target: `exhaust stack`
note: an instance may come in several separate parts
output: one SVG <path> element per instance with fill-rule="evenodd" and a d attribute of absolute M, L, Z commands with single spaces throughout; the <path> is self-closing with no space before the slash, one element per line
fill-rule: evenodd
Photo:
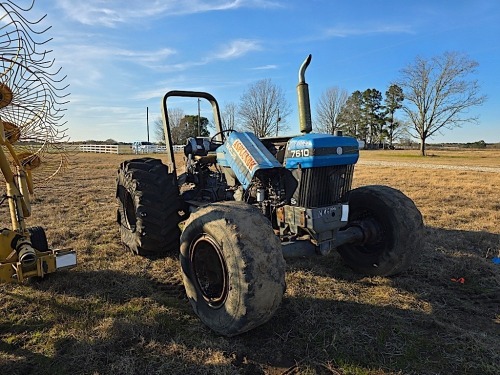
<path fill-rule="evenodd" d="M 297 86 L 298 104 L 299 117 L 300 127 L 300 132 L 306 134 L 312 132 L 312 125 L 310 105 L 309 92 L 307 83 L 305 81 L 305 71 L 310 63 L 312 58 L 310 53 L 302 64 L 299 70 L 299 82 Z"/>

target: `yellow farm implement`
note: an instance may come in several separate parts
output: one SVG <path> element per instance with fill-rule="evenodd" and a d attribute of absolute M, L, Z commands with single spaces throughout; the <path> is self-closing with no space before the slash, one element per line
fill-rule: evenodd
<path fill-rule="evenodd" d="M 59 77 L 60 70 L 54 68 L 54 61 L 48 58 L 50 53 L 44 46 L 48 40 L 36 40 L 47 30 L 35 30 L 44 18 L 30 22 L 24 14 L 32 9 L 34 0 L 26 10 L 9 1 L 0 1 L 0 169 L 6 188 L 4 194 L 0 196 L 0 203 L 7 202 L 10 214 L 11 228 L 0 228 L 0 283 L 11 282 L 21 282 L 30 277 L 42 277 L 59 269 L 76 266 L 76 252 L 69 250 L 50 250 L 44 229 L 39 226 L 28 228 L 24 220 L 31 216 L 30 196 L 34 190 L 32 171 L 42 166 L 45 156 L 60 158 L 56 172 L 65 164 L 65 156 L 58 146 L 66 137 L 63 130 L 59 130 L 63 116 L 62 105 L 68 103 L 63 99 L 68 95 L 60 93 L 68 87 L 61 84 L 65 77 Z M 56 174 L 52 172 L 46 180 Z"/>

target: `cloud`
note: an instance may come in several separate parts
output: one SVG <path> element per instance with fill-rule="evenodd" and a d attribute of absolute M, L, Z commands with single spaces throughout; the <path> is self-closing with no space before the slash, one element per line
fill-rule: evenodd
<path fill-rule="evenodd" d="M 406 25 L 379 25 L 381 26 L 353 27 L 345 27 L 341 26 L 330 28 L 325 29 L 322 34 L 322 38 L 343 37 L 377 34 L 412 34 L 414 33 L 411 27 Z"/>
<path fill-rule="evenodd" d="M 99 83 L 104 78 L 108 67 L 112 69 L 116 62 L 126 62 L 131 63 L 155 70 L 160 70 L 168 59 L 177 54 L 176 50 L 168 48 L 162 48 L 154 50 L 133 50 L 122 48 L 102 45 L 79 43 L 73 44 L 59 45 L 57 49 L 58 54 L 57 59 L 58 64 L 64 67 L 64 71 L 72 71 L 71 78 L 71 84 L 81 86 L 87 86 Z"/>
<path fill-rule="evenodd" d="M 196 67 L 207 65 L 220 60 L 230 60 L 239 58 L 253 51 L 261 50 L 261 43 L 255 40 L 238 39 L 221 46 L 217 52 L 206 55 L 206 56 L 194 61 L 187 61 L 168 64 L 158 65 L 154 69 L 164 72 L 175 72 L 184 71 Z"/>
<path fill-rule="evenodd" d="M 172 55 L 177 54 L 175 50 L 167 48 L 157 50 L 153 51 L 133 51 L 129 50 L 117 49 L 113 52 L 114 56 L 122 57 L 127 60 L 147 66 L 153 66 L 163 61 Z"/>
<path fill-rule="evenodd" d="M 134 100 L 143 101 L 157 98 L 161 98 L 166 92 L 175 88 L 182 87 L 185 89 L 194 90 L 192 87 L 195 81 L 196 81 L 198 85 L 197 79 L 193 79 L 190 75 L 186 75 L 178 74 L 162 80 L 155 83 L 153 87 L 149 87 L 141 90 L 135 93 L 133 97 Z"/>
<path fill-rule="evenodd" d="M 76 2 L 73 0 L 57 0 L 57 5 L 65 12 L 67 16 L 76 21 L 88 25 L 101 25 L 107 27 L 114 27 L 118 24 L 122 24 L 135 20 L 154 17 L 174 16 L 201 13 L 215 11 L 223 11 L 232 10 L 240 8 L 274 8 L 281 7 L 280 2 L 269 0 L 160 0 L 142 2 L 127 0 L 88 0 L 84 2 Z"/>
<path fill-rule="evenodd" d="M 232 59 L 243 56 L 249 52 L 254 51 L 260 50 L 261 48 L 260 44 L 254 40 L 249 40 L 242 39 L 238 40 L 235 40 L 224 46 L 215 54 L 208 58 L 208 60 L 225 60 Z"/>
<path fill-rule="evenodd" d="M 59 45 L 57 49 L 57 61 L 67 72 L 71 72 L 69 79 L 72 87 L 95 87 L 102 86 L 103 82 L 115 77 L 118 72 L 123 75 L 127 71 L 121 63 L 135 64 L 160 73 L 177 73 L 210 64 L 217 61 L 226 61 L 240 58 L 253 51 L 261 50 L 260 42 L 255 40 L 239 39 L 230 41 L 215 48 L 215 52 L 210 52 L 193 60 L 183 60 L 180 52 L 171 48 L 163 48 L 148 50 L 136 50 L 101 44 L 87 44 L 79 35 L 76 39 L 77 43 Z M 157 96 L 154 89 L 141 97 L 146 98 Z M 272 69 L 269 65 L 266 69 Z"/>
<path fill-rule="evenodd" d="M 252 68 L 252 70 L 271 70 L 279 68 L 277 67 L 279 66 L 272 64 L 268 64 L 270 65 L 266 65 Z"/>

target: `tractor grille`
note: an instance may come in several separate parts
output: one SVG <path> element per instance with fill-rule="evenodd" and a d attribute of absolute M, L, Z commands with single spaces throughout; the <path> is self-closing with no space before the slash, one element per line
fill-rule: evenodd
<path fill-rule="evenodd" d="M 306 169 L 294 169 L 293 174 L 298 182 L 298 186 L 293 196 L 297 206 L 311 208 L 321 207 L 347 201 L 348 197 L 347 195 L 351 188 L 354 165 L 342 165 L 338 166 L 318 167 Z"/>

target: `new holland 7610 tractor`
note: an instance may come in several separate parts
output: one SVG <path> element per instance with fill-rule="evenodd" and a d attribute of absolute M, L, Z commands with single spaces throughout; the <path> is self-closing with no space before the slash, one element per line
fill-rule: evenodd
<path fill-rule="evenodd" d="M 400 191 L 386 186 L 366 186 L 351 190 L 354 167 L 359 155 L 357 140 L 348 136 L 312 133 L 308 87 L 305 81 L 305 71 L 311 60 L 309 55 L 299 70 L 298 98 L 301 136 L 258 139 L 253 133 L 222 129 L 217 101 L 208 92 L 172 91 L 163 96 L 162 107 L 167 149 L 167 164 L 151 157 L 124 161 L 120 166 L 117 180 L 118 220 L 123 244 L 138 255 L 161 255 L 180 250 L 180 260 L 186 293 L 196 313 L 205 324 L 218 333 L 231 336 L 245 332 L 269 320 L 280 304 L 285 290 L 285 256 L 327 255 L 337 249 L 348 266 L 363 274 L 389 276 L 405 270 L 416 252 L 423 229 L 422 216 L 412 201 Z M 168 115 L 167 100 L 172 97 L 189 97 L 206 99 L 212 104 L 217 133 L 211 138 L 190 138 L 184 148 L 185 166 L 183 173 L 179 173 L 175 162 Z"/>

